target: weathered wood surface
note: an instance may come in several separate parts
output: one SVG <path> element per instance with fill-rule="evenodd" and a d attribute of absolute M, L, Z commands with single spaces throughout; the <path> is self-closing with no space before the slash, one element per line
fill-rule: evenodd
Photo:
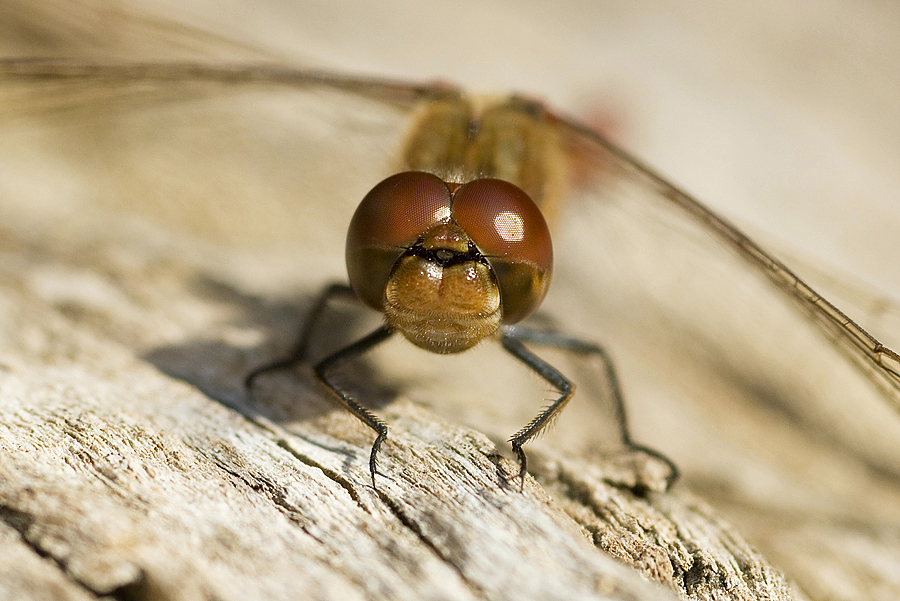
<path fill-rule="evenodd" d="M 521 389 L 541 386 L 520 371 L 515 384 L 488 385 L 511 361 L 480 348 L 471 359 L 430 358 L 397 344 L 366 368 L 347 376 L 391 424 L 374 490 L 366 467 L 372 433 L 332 402 L 303 367 L 264 377 L 251 398 L 241 384 L 247 370 L 290 348 L 312 296 L 334 273 L 335 258 L 279 251 L 260 257 L 219 232 L 267 231 L 278 240 L 292 227 L 285 215 L 227 196 L 230 180 L 221 181 L 202 208 L 182 201 L 206 195 L 186 175 L 218 147 L 197 144 L 188 164 L 158 163 L 160 147 L 148 162 L 131 164 L 113 204 L 98 190 L 78 188 L 71 167 L 99 141 L 121 143 L 104 107 L 87 93 L 86 110 L 57 114 L 44 125 L 66 131 L 67 119 L 96 119 L 89 139 L 17 135 L 35 148 L 3 149 L 0 212 L 0 599 L 673 599 L 751 599 L 884 600 L 900 598 L 900 495 L 895 473 L 877 470 L 858 456 L 843 454 L 825 431 L 821 436 L 764 404 L 766 392 L 745 381 L 743 392 L 756 393 L 761 405 L 743 409 L 731 400 L 674 415 L 638 405 L 633 416 L 642 442 L 675 451 L 686 475 L 670 493 L 632 494 L 633 464 L 616 456 L 603 458 L 568 444 L 569 432 L 599 429 L 583 402 L 572 402 L 552 435 L 529 449 L 531 475 L 521 491 L 505 477 L 516 470 L 503 441 L 522 420 L 500 425 L 494 418 L 530 403 Z M 154 143 L 152 123 L 139 133 L 147 137 L 120 151 L 131 159 Z M 148 199 L 165 206 L 148 225 Z M 456 403 L 466 419 L 438 415 Z M 577 301 L 560 309 L 580 315 L 586 303 Z M 179 196 L 153 195 L 159 181 Z M 719 432 L 725 410 L 733 430 Z M 669 429 L 647 438 L 662 421 Z M 322 226 L 324 237 L 343 235 Z"/>
<path fill-rule="evenodd" d="M 67 241 L 47 230 L 36 238 L 8 213 L 2 234 L 2 423 L 0 427 L 0 511 L 3 533 L 0 596 L 11 599 L 83 599 L 107 596 L 123 599 L 667 599 L 679 592 L 699 599 L 791 599 L 785 579 L 702 502 L 683 490 L 641 498 L 604 480 L 604 466 L 535 453 L 532 473 L 521 492 L 503 476 L 517 469 L 483 434 L 445 421 L 409 402 L 386 408 L 393 427 L 373 490 L 366 465 L 371 434 L 318 390 L 304 371 L 271 378 L 254 403 L 243 390 L 241 378 L 260 353 L 246 349 L 270 316 L 264 306 L 223 285 L 202 285 L 203 276 L 171 251 L 154 252 L 136 235 L 110 234 L 108 227 L 88 228 Z"/>

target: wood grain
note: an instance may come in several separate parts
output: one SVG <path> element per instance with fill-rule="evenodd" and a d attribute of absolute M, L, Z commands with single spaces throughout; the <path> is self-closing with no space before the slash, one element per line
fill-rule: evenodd
<path fill-rule="evenodd" d="M 0 516 L 2 520 L 0 597 L 22 599 L 298 599 L 670 599 L 794 599 L 784 578 L 706 505 L 681 488 L 639 497 L 627 485 L 628 469 L 545 452 L 532 454 L 532 473 L 522 489 L 508 478 L 517 468 L 486 435 L 445 420 L 410 401 L 397 401 L 382 408 L 392 427 L 373 490 L 366 465 L 372 434 L 332 402 L 304 368 L 264 378 L 252 398 L 242 389 L 242 374 L 270 350 L 259 323 L 296 320 L 295 316 L 204 275 L 180 245 L 155 238 L 157 230 L 115 231 L 99 212 L 65 225 L 36 228 L 33 216 L 8 214 L 2 234 L 2 367 L 0 389 Z"/>

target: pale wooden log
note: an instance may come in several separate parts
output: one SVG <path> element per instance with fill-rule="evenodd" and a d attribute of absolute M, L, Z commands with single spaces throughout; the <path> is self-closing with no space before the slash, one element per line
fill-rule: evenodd
<path fill-rule="evenodd" d="M 109 223 L 45 229 L 37 238 L 20 215 L 8 214 L 3 233 L 2 373 L 0 383 L 0 513 L 3 531 L 0 597 L 20 599 L 300 599 L 669 599 L 681 595 L 699 599 L 794 599 L 785 580 L 702 502 L 680 490 L 641 498 L 615 485 L 617 468 L 544 452 L 532 454 L 532 469 L 542 484 L 528 478 L 522 491 L 505 477 L 517 469 L 485 435 L 443 420 L 412 403 L 397 402 L 382 409 L 392 428 L 373 490 L 366 465 L 372 434 L 333 403 L 303 370 L 264 378 L 253 401 L 241 387 L 249 361 L 245 348 L 258 327 L 242 321 L 265 316 L 234 289 L 199 284 L 206 276 L 148 233 L 110 234 Z"/>

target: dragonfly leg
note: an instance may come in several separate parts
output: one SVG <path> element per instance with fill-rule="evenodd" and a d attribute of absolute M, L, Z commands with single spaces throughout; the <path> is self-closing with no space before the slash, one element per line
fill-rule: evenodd
<path fill-rule="evenodd" d="M 377 436 L 370 453 L 369 466 L 374 486 L 377 454 L 387 435 L 387 425 L 378 417 L 355 401 L 328 379 L 327 373 L 331 370 L 369 350 L 389 337 L 394 332 L 389 326 L 383 326 L 363 338 L 333 353 L 316 364 L 313 368 L 317 378 L 333 392 L 347 409 L 376 432 Z M 334 283 L 325 288 L 313 304 L 294 349 L 286 356 L 255 368 L 245 376 L 244 383 L 248 391 L 252 391 L 253 384 L 258 377 L 266 373 L 289 367 L 305 360 L 314 329 L 328 304 L 333 298 L 357 298 L 351 287 L 341 283 Z"/>
<path fill-rule="evenodd" d="M 518 334 L 518 329 L 507 328 L 502 331 L 500 340 L 504 349 L 526 365 L 560 392 L 560 396 L 513 436 L 509 440 L 516 455 L 520 466 L 519 474 L 520 484 L 524 484 L 527 462 L 522 446 L 531 439 L 552 420 L 570 399 L 574 393 L 574 384 L 559 371 L 526 348 Z"/>
<path fill-rule="evenodd" d="M 377 455 L 383 442 L 387 439 L 388 429 L 386 423 L 372 412 L 361 405 L 335 384 L 328 377 L 328 372 L 357 357 L 383 342 L 393 334 L 394 330 L 389 326 L 383 325 L 371 333 L 325 358 L 315 365 L 314 371 L 318 379 L 332 391 L 346 408 L 364 423 L 376 432 L 376 438 L 370 451 L 369 465 L 373 486 L 375 486 L 375 476 L 377 464 Z"/>
<path fill-rule="evenodd" d="M 604 376 L 611 390 L 617 420 L 623 444 L 629 449 L 641 452 L 660 460 L 668 467 L 669 473 L 665 480 L 665 491 L 678 479 L 680 473 L 676 465 L 661 452 L 635 442 L 630 433 L 624 397 L 612 359 L 604 348 L 598 344 L 578 339 L 554 331 L 534 330 L 518 326 L 504 328 L 501 339 L 503 347 L 560 391 L 561 396 L 512 437 L 510 441 L 519 458 L 521 468 L 520 475 L 524 476 L 524 454 L 520 447 L 536 435 L 562 408 L 571 397 L 574 391 L 574 385 L 554 368 L 534 355 L 524 347 L 523 342 L 552 347 L 582 355 L 598 358 L 603 366 Z"/>
<path fill-rule="evenodd" d="M 340 283 L 333 283 L 322 291 L 310 311 L 294 349 L 286 356 L 262 365 L 252 370 L 245 376 L 244 383 L 246 389 L 251 392 L 253 384 L 260 375 L 289 367 L 305 360 L 312 333 L 328 303 L 334 298 L 338 297 L 355 298 L 354 292 L 348 285 Z"/>

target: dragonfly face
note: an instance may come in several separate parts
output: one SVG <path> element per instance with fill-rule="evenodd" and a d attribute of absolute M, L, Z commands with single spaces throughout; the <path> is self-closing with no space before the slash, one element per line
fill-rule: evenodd
<path fill-rule="evenodd" d="M 378 184 L 364 199 L 351 220 L 347 240 L 346 258 L 350 284 L 366 304 L 385 313 L 388 322 L 416 345 L 438 354 L 464 351 L 496 332 L 500 324 L 516 323 L 536 309 L 547 292 L 552 268 L 552 249 L 548 227 L 536 204 L 521 189 L 503 180 L 482 179 L 464 184 L 447 184 L 435 175 L 423 172 L 406 172 L 391 177 Z"/>

